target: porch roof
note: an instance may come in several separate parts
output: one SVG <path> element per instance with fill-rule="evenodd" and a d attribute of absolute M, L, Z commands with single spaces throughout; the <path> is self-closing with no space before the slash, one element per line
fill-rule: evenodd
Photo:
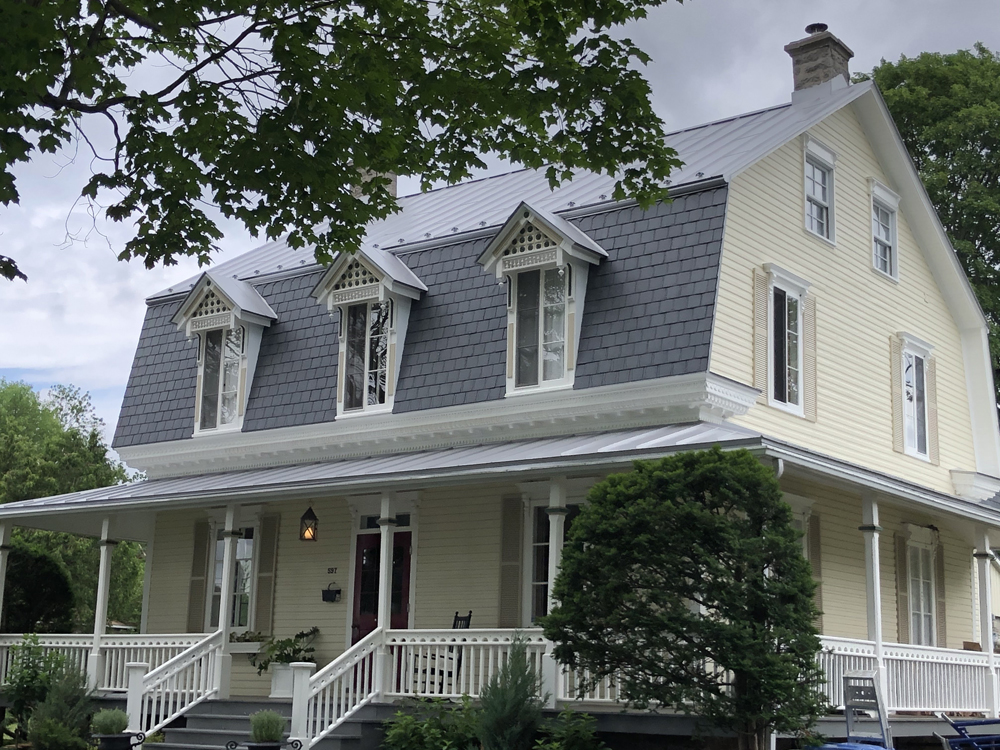
<path fill-rule="evenodd" d="M 13 519 L 102 510 L 108 511 L 152 509 L 166 505 L 203 505 L 208 502 L 264 501 L 275 495 L 285 499 L 325 492 L 370 492 L 382 489 L 411 489 L 465 477 L 523 476 L 541 470 L 548 473 L 586 468 L 598 471 L 627 465 L 633 460 L 719 445 L 732 448 L 761 446 L 761 434 L 735 425 L 702 423 L 494 443 L 455 448 L 391 454 L 285 466 L 158 479 L 10 503 L 0 506 L 0 519 Z"/>

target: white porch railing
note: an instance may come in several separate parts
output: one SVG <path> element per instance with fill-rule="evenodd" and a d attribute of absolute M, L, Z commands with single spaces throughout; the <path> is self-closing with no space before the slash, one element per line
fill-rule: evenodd
<path fill-rule="evenodd" d="M 223 654 L 223 631 L 220 630 L 204 638 L 146 674 L 147 664 L 130 662 L 127 666 L 127 710 L 130 720 L 129 730 L 151 735 L 195 706 L 219 693 L 219 662 Z"/>
<path fill-rule="evenodd" d="M 389 651 L 389 677 L 384 693 L 389 697 L 424 696 L 459 698 L 466 694 L 475 699 L 507 659 L 514 631 L 493 629 L 435 630 L 389 631 L 386 638 Z M 529 664 L 538 675 L 543 673 L 542 658 L 547 651 L 548 643 L 539 629 L 518 631 L 526 644 Z"/>
<path fill-rule="evenodd" d="M 90 634 L 57 634 L 53 635 L 39 635 L 38 640 L 45 653 L 55 652 L 64 657 L 67 664 L 83 672 L 87 671 L 88 658 L 93 648 L 94 636 Z M 11 647 L 20 644 L 23 640 L 24 636 L 20 634 L 5 634 L 0 636 L 0 683 L 5 685 L 13 654 Z"/>
<path fill-rule="evenodd" d="M 145 663 L 149 665 L 150 670 L 154 670 L 206 638 L 208 634 L 175 634 L 173 635 L 110 635 L 101 637 L 101 648 L 104 655 L 104 668 L 102 678 L 98 685 L 99 690 L 118 692 L 124 692 L 127 688 L 128 672 L 126 664 L 131 663 Z"/>

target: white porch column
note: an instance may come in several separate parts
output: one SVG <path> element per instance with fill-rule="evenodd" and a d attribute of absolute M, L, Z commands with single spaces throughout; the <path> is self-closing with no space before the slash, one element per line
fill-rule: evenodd
<path fill-rule="evenodd" d="M 229 504 L 226 511 L 225 524 L 223 535 L 223 563 L 220 593 L 219 629 L 222 633 L 223 647 L 217 662 L 215 678 L 219 697 L 225 699 L 229 697 L 232 656 L 228 652 L 228 648 L 232 617 L 237 542 L 239 534 L 236 526 L 238 506 Z"/>
<path fill-rule="evenodd" d="M 295 662 L 290 665 L 292 673 L 292 711 L 289 741 L 299 740 L 303 746 L 307 747 L 312 738 L 308 733 L 308 712 L 309 682 L 316 669 L 316 664 L 309 662 Z"/>
<path fill-rule="evenodd" d="M 553 591 L 555 582 L 559 569 L 564 541 L 565 525 L 566 516 L 568 512 L 566 505 L 567 495 L 567 481 L 565 476 L 558 476 L 550 479 L 549 503 L 546 511 L 549 520 L 548 561 L 548 579 L 547 583 L 548 599 L 548 612 L 554 607 Z"/>
<path fill-rule="evenodd" d="M 878 685 L 883 702 L 888 695 L 886 681 L 883 644 L 879 538 L 882 529 L 879 523 L 878 505 L 873 495 L 867 493 L 862 499 L 863 525 L 858 529 L 863 532 L 865 549 L 867 629 L 868 640 L 874 641 L 877 666 Z"/>
<path fill-rule="evenodd" d="M 130 732 L 141 732 L 144 718 L 141 711 L 143 690 L 143 681 L 146 674 L 149 670 L 149 663 L 130 662 L 126 664 L 127 675 L 126 712 L 128 713 L 129 721 L 127 729 Z"/>
<path fill-rule="evenodd" d="M 998 688 L 993 638 L 993 619 L 991 573 L 991 561 L 992 555 L 988 531 L 984 528 L 977 528 L 975 541 L 976 551 L 974 555 L 977 567 L 979 595 L 979 616 L 980 644 L 983 651 L 987 654 L 989 665 L 989 676 L 987 686 L 987 698 L 989 702 L 991 718 L 996 718 L 1000 713 L 1000 705 L 998 705 Z"/>
<path fill-rule="evenodd" d="M 376 700 L 381 700 L 384 689 L 386 673 L 389 663 L 384 634 L 391 626 L 391 596 L 394 532 L 396 520 L 392 515 L 392 508 L 394 493 L 382 493 L 379 523 L 380 529 L 380 553 L 377 627 L 382 629 L 383 637 L 376 649 L 375 662 L 374 688 L 376 692 Z"/>
<path fill-rule="evenodd" d="M 12 526 L 13 525 L 10 521 L 0 522 L 0 622 L 2 622 L 3 607 L 5 590 L 6 574 L 7 565 L 10 549 L 10 541 Z"/>
<path fill-rule="evenodd" d="M 92 649 L 88 659 L 88 680 L 89 686 L 92 690 L 98 688 L 103 678 L 104 668 L 104 655 L 102 649 L 102 639 L 106 632 L 111 570 L 111 558 L 116 542 L 110 539 L 111 517 L 105 517 L 102 524 L 97 596 L 95 608 L 94 637 Z"/>

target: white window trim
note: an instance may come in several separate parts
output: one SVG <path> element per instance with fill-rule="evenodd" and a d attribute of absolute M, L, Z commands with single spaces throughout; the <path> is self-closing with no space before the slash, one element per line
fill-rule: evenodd
<path fill-rule="evenodd" d="M 765 263 L 763 267 L 768 275 L 768 329 L 767 333 L 768 347 L 768 364 L 767 401 L 768 405 L 804 419 L 804 377 L 803 316 L 806 296 L 811 285 L 808 281 L 772 263 Z M 791 404 L 775 400 L 774 395 L 774 379 L 776 375 L 774 365 L 774 291 L 776 287 L 799 299 L 799 335 L 798 358 L 799 388 L 799 404 Z"/>
<path fill-rule="evenodd" d="M 872 221 L 874 221 L 874 207 L 877 205 L 890 214 L 890 239 L 892 250 L 891 273 L 886 273 L 878 268 L 874 230 L 872 230 L 872 266 L 875 271 L 884 277 L 890 279 L 895 282 L 899 282 L 899 253 L 897 223 L 897 218 L 900 196 L 876 179 L 870 177 L 869 182 L 872 207 Z"/>
<path fill-rule="evenodd" d="M 507 379 L 506 397 L 516 397 L 572 389 L 574 382 L 583 305 L 577 303 L 585 291 L 589 265 L 568 258 L 562 267 L 555 261 L 534 265 L 505 275 L 503 282 L 507 293 L 508 333 L 512 338 L 507 347 L 507 356 L 513 358 L 508 367 L 510 375 Z M 517 366 L 516 360 L 517 320 L 517 284 L 520 273 L 538 271 L 544 276 L 545 271 L 561 268 L 571 276 L 567 282 L 564 315 L 564 369 L 562 378 L 545 381 L 540 378 L 536 385 L 516 386 Z M 539 338 L 539 369 L 541 374 L 542 362 L 542 342 Z M 541 326 L 544 312 L 540 304 L 539 311 L 539 321 Z M 543 277 L 540 281 L 540 289 L 544 283 Z"/>
<path fill-rule="evenodd" d="M 243 529 L 252 529 L 254 541 L 251 562 L 251 580 L 248 618 L 246 626 L 233 626 L 229 631 L 237 634 L 254 631 L 256 627 L 255 617 L 256 613 L 257 583 L 260 552 L 259 546 L 260 532 L 260 521 L 255 518 L 252 522 L 241 524 L 236 528 Z M 213 519 L 210 523 L 209 574 L 206 589 L 205 618 L 205 632 L 210 632 L 219 627 L 211 625 L 212 611 L 212 601 L 214 596 L 215 576 L 215 567 L 219 561 L 217 557 L 218 536 L 219 530 L 224 530 L 224 523 Z M 223 604 L 220 599 L 220 625 Z"/>
<path fill-rule="evenodd" d="M 251 326 L 234 316 L 230 325 L 201 330 L 196 334 L 198 344 L 196 402 L 193 438 L 197 437 L 229 432 L 238 432 L 242 430 L 249 390 L 250 370 L 248 353 L 251 345 Z M 220 389 L 217 409 L 217 426 L 205 428 L 201 427 L 201 412 L 204 395 L 204 380 L 205 352 L 208 334 L 215 331 L 221 331 L 223 340 L 223 356 L 220 365 Z M 237 419 L 226 425 L 218 424 L 219 415 L 221 415 L 221 386 L 225 361 L 224 346 L 227 333 L 238 327 L 243 328 L 242 348 L 240 356 L 237 389 Z"/>
<path fill-rule="evenodd" d="M 396 372 L 395 364 L 397 303 L 395 299 L 380 296 L 380 298 L 371 298 L 344 303 L 340 307 L 340 325 L 338 337 L 339 356 L 338 360 L 337 409 L 337 419 L 347 419 L 381 413 L 391 413 L 394 401 Z M 347 409 L 345 405 L 346 395 L 346 366 L 347 344 L 347 313 L 351 307 L 362 304 L 367 306 L 366 321 L 366 337 L 364 349 L 365 363 L 365 381 L 366 402 L 359 408 Z M 370 334 L 370 313 L 372 305 L 390 304 L 390 313 L 386 333 L 386 395 L 384 404 L 367 405 L 367 384 L 369 340 Z"/>
<path fill-rule="evenodd" d="M 903 402 L 900 406 L 903 412 L 903 442 L 905 454 L 926 462 L 930 463 L 930 426 L 927 411 L 928 407 L 927 396 L 927 363 L 933 352 L 933 345 L 912 334 L 905 332 L 898 332 L 897 335 L 902 342 L 900 368 L 900 392 Z M 924 390 L 925 394 L 924 411 L 924 418 L 927 431 L 927 453 L 921 453 L 915 448 L 906 444 L 906 382 L 905 361 L 907 353 L 924 359 Z"/>
<path fill-rule="evenodd" d="M 802 184 L 803 190 L 802 217 L 804 230 L 810 236 L 825 242 L 836 247 L 836 223 L 835 219 L 836 209 L 836 154 L 833 150 L 808 135 L 803 140 Z M 809 159 L 828 171 L 828 216 L 829 236 L 824 236 L 810 229 L 807 221 L 809 201 L 806 185 L 806 164 Z"/>

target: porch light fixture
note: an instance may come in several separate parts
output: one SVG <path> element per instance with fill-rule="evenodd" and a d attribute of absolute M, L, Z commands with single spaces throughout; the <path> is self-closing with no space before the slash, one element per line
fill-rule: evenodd
<path fill-rule="evenodd" d="M 300 523 L 300 540 L 305 541 L 317 541 L 318 519 L 310 506 L 302 516 Z"/>

